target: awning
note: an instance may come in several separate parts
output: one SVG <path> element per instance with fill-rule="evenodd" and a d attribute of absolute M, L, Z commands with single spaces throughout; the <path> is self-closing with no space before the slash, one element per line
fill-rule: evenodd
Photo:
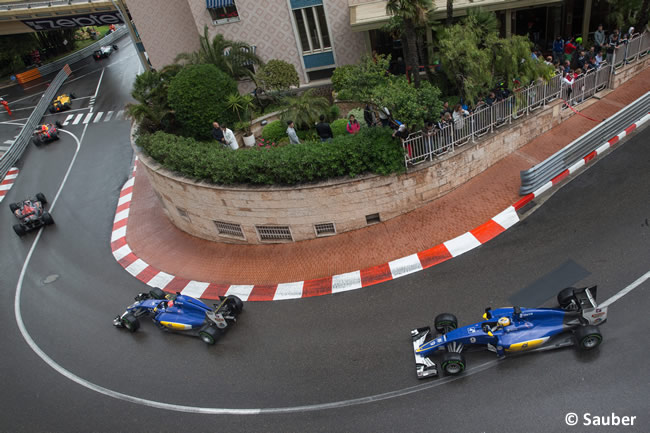
<path fill-rule="evenodd" d="M 206 6 L 208 9 L 217 8 L 222 8 L 233 5 L 233 0 L 206 0 Z"/>

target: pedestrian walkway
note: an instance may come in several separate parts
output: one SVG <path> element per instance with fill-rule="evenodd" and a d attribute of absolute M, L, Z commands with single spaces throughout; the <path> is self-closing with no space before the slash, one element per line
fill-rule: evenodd
<path fill-rule="evenodd" d="M 277 283 L 305 282 L 302 292 L 316 286 L 315 294 L 332 293 L 332 276 L 356 275 L 360 269 L 372 268 L 379 272 L 393 260 L 410 266 L 411 256 L 459 237 L 476 228 L 494 227 L 488 223 L 519 200 L 520 172 L 545 159 L 596 125 L 592 119 L 605 119 L 650 90 L 650 68 L 583 110 L 586 117 L 575 115 L 529 143 L 453 191 L 415 211 L 369 227 L 331 237 L 293 243 L 266 245 L 237 245 L 212 242 L 195 238 L 179 230 L 169 222 L 143 170 L 137 171 L 134 179 L 123 193 L 114 230 L 123 237 L 114 236 L 113 250 L 122 251 L 116 258 L 143 281 L 153 278 L 152 269 L 165 271 L 154 275 L 172 291 L 186 287 L 194 295 L 234 293 L 255 294 L 254 286 L 261 293 L 278 291 Z M 330 290 L 318 290 L 320 282 L 330 279 Z M 284 299 L 266 294 L 251 299 Z M 493 231 L 486 239 L 490 239 L 501 231 Z M 292 286 L 283 283 L 282 288 L 290 291 Z M 380 274 L 374 282 L 386 280 Z"/>
<path fill-rule="evenodd" d="M 124 120 L 124 110 L 120 110 L 118 111 L 111 111 L 105 112 L 101 111 L 97 112 L 82 113 L 68 114 L 62 124 L 64 126 L 82 124 L 105 122 L 109 122 L 112 120 Z"/>

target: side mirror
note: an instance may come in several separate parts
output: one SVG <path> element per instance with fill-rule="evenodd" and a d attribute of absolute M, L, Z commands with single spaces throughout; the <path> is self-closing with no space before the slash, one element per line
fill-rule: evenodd
<path fill-rule="evenodd" d="M 491 308 L 492 307 L 489 307 L 485 309 L 485 315 L 484 313 L 483 317 L 485 320 L 489 320 L 492 319 Z"/>
<path fill-rule="evenodd" d="M 521 308 L 519 306 L 515 306 L 513 307 L 514 311 L 514 316 L 516 319 L 520 319 L 521 317 Z"/>

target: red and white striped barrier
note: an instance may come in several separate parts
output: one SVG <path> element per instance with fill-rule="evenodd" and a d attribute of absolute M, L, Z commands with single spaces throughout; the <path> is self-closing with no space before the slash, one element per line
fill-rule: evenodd
<path fill-rule="evenodd" d="M 13 185 L 19 173 L 19 168 L 14 167 L 9 170 L 0 184 L 0 201 L 1 203 L 5 196 Z"/>

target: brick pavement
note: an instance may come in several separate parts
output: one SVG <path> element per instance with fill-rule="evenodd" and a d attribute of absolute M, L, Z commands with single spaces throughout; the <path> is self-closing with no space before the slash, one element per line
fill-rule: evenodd
<path fill-rule="evenodd" d="M 195 238 L 179 230 L 169 222 L 143 171 L 136 173 L 126 235 L 128 243 L 135 254 L 149 264 L 170 274 L 191 280 L 228 284 L 268 284 L 315 279 L 371 267 L 424 250 L 460 235 L 484 223 L 519 199 L 520 172 L 543 160 L 595 126 L 595 122 L 579 115 L 574 115 L 543 135 L 536 137 L 529 143 L 453 191 L 415 211 L 369 227 L 331 237 L 293 243 L 266 245 L 237 245 L 213 242 Z M 584 115 L 596 119 L 604 119 L 650 90 L 650 68 L 646 70 L 607 95 L 581 110 Z"/>

